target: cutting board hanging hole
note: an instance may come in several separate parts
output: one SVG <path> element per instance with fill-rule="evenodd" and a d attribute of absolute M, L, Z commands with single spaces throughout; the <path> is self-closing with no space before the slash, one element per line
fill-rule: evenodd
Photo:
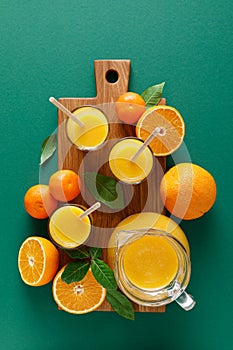
<path fill-rule="evenodd" d="M 105 77 L 108 83 L 113 84 L 117 82 L 119 78 L 119 75 L 117 71 L 112 69 L 111 69 L 107 71 Z"/>

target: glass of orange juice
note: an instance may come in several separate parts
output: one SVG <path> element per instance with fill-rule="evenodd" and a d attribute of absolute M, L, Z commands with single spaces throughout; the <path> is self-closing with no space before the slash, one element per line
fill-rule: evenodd
<path fill-rule="evenodd" d="M 107 119 L 104 113 L 99 109 L 95 107 L 89 106 L 85 106 L 77 109 L 72 113 L 74 118 L 73 118 L 68 118 L 66 124 L 66 132 L 67 136 L 74 146 L 83 151 L 90 151 L 99 149 L 105 142 L 108 136 L 109 130 L 109 124 Z M 75 122 L 74 117 L 78 119 L 82 122 L 83 126 L 81 126 Z"/>
<path fill-rule="evenodd" d="M 49 234 L 53 242 L 57 245 L 62 248 L 69 249 L 74 249 L 78 247 L 86 242 L 90 234 L 92 221 L 90 215 L 86 215 L 83 219 L 79 218 L 80 215 L 83 214 L 86 208 L 82 206 L 74 204 L 68 204 L 60 207 L 54 211 L 50 218 L 49 223 Z"/>
<path fill-rule="evenodd" d="M 112 148 L 109 155 L 109 165 L 112 172 L 120 181 L 130 184 L 138 184 L 144 180 L 150 173 L 153 167 L 154 161 L 154 157 L 148 145 L 135 160 L 131 161 L 132 156 L 136 153 L 143 144 L 143 141 L 134 137 L 126 137 L 117 142 Z"/>
<path fill-rule="evenodd" d="M 194 307 L 195 302 L 191 296 L 185 292 L 187 286 L 190 279 L 191 267 L 189 256 L 182 244 L 173 236 L 166 232 L 153 229 L 144 230 L 126 231 L 119 231 L 116 237 L 115 260 L 114 272 L 119 286 L 128 298 L 140 305 L 151 306 L 161 306 L 169 303 L 175 300 L 182 307 L 186 310 L 190 310 Z"/>

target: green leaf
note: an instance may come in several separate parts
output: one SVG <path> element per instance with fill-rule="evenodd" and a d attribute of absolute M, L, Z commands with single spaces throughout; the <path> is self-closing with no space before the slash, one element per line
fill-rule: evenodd
<path fill-rule="evenodd" d="M 102 175 L 98 173 L 96 175 L 96 188 L 99 195 L 107 201 L 113 201 L 117 198 L 116 185 L 116 180 L 111 177 Z"/>
<path fill-rule="evenodd" d="M 85 259 L 90 257 L 90 255 L 86 248 L 83 246 L 79 248 L 74 250 L 65 250 L 63 251 L 71 257 L 71 258 L 76 259 Z"/>
<path fill-rule="evenodd" d="M 125 295 L 123 295 L 120 291 L 116 290 L 107 290 L 107 292 L 106 297 L 109 303 L 116 312 L 121 316 L 130 320 L 134 320 L 134 310 L 132 305 Z"/>
<path fill-rule="evenodd" d="M 52 157 L 56 150 L 56 144 L 57 138 L 56 134 L 52 134 L 45 139 L 42 144 L 41 149 L 40 165 L 43 165 L 48 159 Z"/>
<path fill-rule="evenodd" d="M 146 104 L 146 107 L 151 107 L 158 104 L 162 96 L 163 89 L 165 84 L 165 82 L 162 82 L 162 83 L 155 85 L 152 86 L 148 88 L 142 92 L 141 96 L 144 100 Z"/>
<path fill-rule="evenodd" d="M 82 280 L 85 276 L 88 271 L 90 266 L 90 262 L 88 261 L 78 261 L 76 262 L 72 262 L 68 264 L 63 272 L 61 277 L 63 281 L 69 284 L 73 282 L 78 282 Z"/>
<path fill-rule="evenodd" d="M 85 172 L 84 175 L 86 185 L 91 194 L 93 195 L 96 200 L 101 202 L 113 209 L 124 209 L 124 197 L 123 190 L 121 186 L 113 177 L 105 176 L 95 172 Z"/>
<path fill-rule="evenodd" d="M 89 249 L 90 255 L 92 259 L 101 258 L 102 254 L 102 248 L 96 247 L 92 247 Z"/>
<path fill-rule="evenodd" d="M 110 268 L 110 267 L 101 260 L 96 258 L 91 261 L 91 270 L 96 280 L 105 288 L 109 290 L 110 289 L 117 289 L 117 284 L 114 275 L 113 271 Z"/>

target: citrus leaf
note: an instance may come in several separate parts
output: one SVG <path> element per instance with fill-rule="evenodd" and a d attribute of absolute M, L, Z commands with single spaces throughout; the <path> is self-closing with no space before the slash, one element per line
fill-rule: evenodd
<path fill-rule="evenodd" d="M 88 261 L 78 261 L 76 262 L 72 262 L 67 265 L 63 272 L 61 277 L 63 281 L 69 284 L 73 282 L 78 282 L 82 280 L 85 276 L 88 271 L 90 266 L 90 262 Z"/>
<path fill-rule="evenodd" d="M 63 251 L 71 257 L 71 258 L 76 259 L 85 259 L 90 257 L 90 255 L 86 248 L 83 246 L 79 248 L 74 250 L 65 250 Z"/>
<path fill-rule="evenodd" d="M 126 297 L 126 296 L 121 293 L 120 291 L 116 290 L 107 290 L 107 292 L 106 297 L 109 303 L 116 312 L 121 316 L 125 318 L 130 320 L 134 320 L 134 311 L 133 307 L 131 303 Z"/>
<path fill-rule="evenodd" d="M 103 262 L 102 260 L 96 258 L 91 260 L 91 270 L 95 278 L 104 288 L 109 289 L 117 289 L 117 284 L 113 272 L 108 265 Z"/>
<path fill-rule="evenodd" d="M 114 178 L 107 176 L 94 172 L 85 172 L 84 175 L 86 185 L 91 194 L 93 195 L 96 200 L 101 202 L 113 209 L 120 209 L 124 208 L 124 197 L 123 190 L 121 186 Z"/>
<path fill-rule="evenodd" d="M 96 188 L 99 195 L 107 201 L 113 201 L 117 198 L 116 185 L 116 180 L 111 177 L 102 175 L 98 173 L 96 175 Z"/>
<path fill-rule="evenodd" d="M 162 96 L 163 89 L 165 84 L 165 82 L 162 82 L 162 83 L 154 85 L 148 88 L 142 92 L 141 96 L 144 100 L 146 104 L 146 107 L 151 107 L 158 104 Z"/>
<path fill-rule="evenodd" d="M 91 258 L 93 259 L 97 258 L 101 258 L 102 254 L 102 248 L 96 247 L 91 247 L 89 251 L 90 253 Z"/>
<path fill-rule="evenodd" d="M 56 150 L 56 144 L 57 138 L 56 134 L 52 134 L 45 139 L 42 144 L 41 149 L 40 165 L 43 165 L 48 159 L 52 157 Z"/>

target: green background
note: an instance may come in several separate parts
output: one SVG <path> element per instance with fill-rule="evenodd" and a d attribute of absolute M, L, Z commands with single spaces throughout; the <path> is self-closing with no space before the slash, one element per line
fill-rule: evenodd
<path fill-rule="evenodd" d="M 9 1 L 2 0 L 0 4 L 1 48 L 1 139 L 0 155 L 1 163 L 1 260 L 0 293 L 1 307 L 0 348 L 12 350 L 63 349 L 75 348 L 96 349 L 106 348 L 117 349 L 232 349 L 232 299 L 233 293 L 232 248 L 233 244 L 232 225 L 232 101 L 232 1 L 184 1 L 165 0 L 133 1 L 82 0 L 62 1 Z M 38 288 L 28 287 L 22 283 L 17 268 L 18 249 L 25 238 L 31 235 L 47 236 L 46 221 L 37 221 L 28 216 L 23 207 L 23 198 L 26 190 L 39 181 L 39 158 L 42 141 L 56 128 L 57 111 L 48 101 L 49 96 L 62 97 L 95 97 L 95 85 L 93 73 L 93 60 L 98 59 L 123 59 L 131 59 L 131 72 L 129 90 L 141 93 L 146 87 L 166 80 L 164 93 L 168 104 L 177 108 L 184 117 L 187 128 L 185 142 L 193 162 L 202 166 L 211 172 L 216 180 L 218 191 L 216 203 L 210 212 L 198 220 L 182 222 L 181 226 L 186 233 L 191 246 L 192 268 L 192 278 L 188 289 L 197 301 L 196 308 L 186 313 L 174 303 L 168 306 L 165 314 L 136 314 L 136 320 L 132 322 L 121 318 L 115 313 L 94 312 L 83 316 L 77 316 L 58 311 L 51 294 L 51 284 Z M 178 161 L 182 162 L 182 150 L 176 153 Z"/>

